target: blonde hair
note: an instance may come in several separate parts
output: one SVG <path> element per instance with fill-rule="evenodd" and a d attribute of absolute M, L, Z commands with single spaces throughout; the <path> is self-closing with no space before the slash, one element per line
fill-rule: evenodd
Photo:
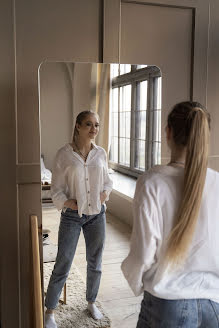
<path fill-rule="evenodd" d="M 184 184 L 183 188 L 182 199 L 176 215 L 174 225 L 168 239 L 168 244 L 166 256 L 166 260 L 171 263 L 171 267 L 176 267 L 185 260 L 186 254 L 191 243 L 194 233 L 199 213 L 206 176 L 208 161 L 209 132 L 210 124 L 210 116 L 204 107 L 200 104 L 196 102 L 183 102 L 174 106 L 174 107 L 168 117 L 168 125 L 173 133 L 173 139 L 176 145 L 186 147 L 186 155 L 184 179 Z"/>

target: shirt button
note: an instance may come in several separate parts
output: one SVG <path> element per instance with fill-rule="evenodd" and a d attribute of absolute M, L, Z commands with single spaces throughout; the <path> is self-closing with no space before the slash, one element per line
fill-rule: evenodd
<path fill-rule="evenodd" d="M 87 192 L 90 193 L 90 191 Z"/>
<path fill-rule="evenodd" d="M 86 178 L 86 181 L 88 181 L 88 178 Z"/>
<path fill-rule="evenodd" d="M 91 206 L 91 204 L 88 204 L 88 206 Z"/>

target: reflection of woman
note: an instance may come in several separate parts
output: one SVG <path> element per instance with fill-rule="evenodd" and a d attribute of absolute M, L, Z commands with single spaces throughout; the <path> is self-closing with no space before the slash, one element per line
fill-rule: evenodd
<path fill-rule="evenodd" d="M 57 305 L 63 286 L 66 280 L 72 263 L 81 229 L 83 230 L 86 246 L 87 272 L 87 283 L 86 298 L 88 302 L 88 309 L 94 319 L 101 319 L 102 315 L 94 303 L 98 292 L 101 275 L 101 268 L 102 254 L 105 237 L 105 207 L 104 203 L 107 199 L 112 189 L 112 182 L 109 177 L 108 173 L 106 153 L 103 148 L 95 145 L 92 141 L 98 133 L 99 129 L 99 123 L 97 115 L 90 111 L 84 111 L 77 116 L 72 145 L 68 144 L 63 147 L 57 152 L 52 178 L 52 183 L 51 192 L 53 201 L 58 210 L 62 209 L 59 231 L 58 248 L 58 252 L 55 265 L 50 279 L 45 302 L 47 309 L 45 318 L 46 324 L 46 328 L 51 328 L 56 327 L 54 316 L 54 310 Z"/>
<path fill-rule="evenodd" d="M 179 327 L 191 328 L 204 327 L 212 328 L 219 327 L 219 257 L 218 253 L 219 245 L 219 204 L 218 200 L 219 190 L 219 173 L 207 168 L 209 129 L 209 115 L 199 103 L 193 102 L 184 102 L 176 105 L 168 116 L 167 135 L 167 141 L 171 151 L 171 160 L 168 165 L 156 166 L 138 179 L 134 200 L 134 220 L 130 252 L 122 265 L 122 270 L 136 296 L 144 293 L 137 328 L 156 327 L 174 328 Z"/>

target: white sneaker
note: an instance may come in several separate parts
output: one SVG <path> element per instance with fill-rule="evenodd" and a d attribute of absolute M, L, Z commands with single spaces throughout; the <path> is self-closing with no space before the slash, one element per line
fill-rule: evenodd
<path fill-rule="evenodd" d="M 45 313 L 45 328 L 57 328 L 56 322 L 55 320 L 54 313 Z"/>

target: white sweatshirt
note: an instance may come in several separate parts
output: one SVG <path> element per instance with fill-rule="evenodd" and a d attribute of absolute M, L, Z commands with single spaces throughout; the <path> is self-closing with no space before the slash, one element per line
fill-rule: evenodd
<path fill-rule="evenodd" d="M 167 245 L 167 239 L 173 226 L 173 221 L 182 196 L 184 169 L 182 168 L 170 166 L 156 166 L 138 178 L 133 204 L 133 229 L 131 239 L 130 253 L 126 259 L 122 262 L 122 270 L 129 284 L 136 296 L 141 294 L 145 290 L 157 297 L 167 299 L 183 299 L 201 298 L 210 299 L 219 303 L 219 173 L 208 168 L 201 206 L 196 228 L 192 242 L 188 251 L 185 263 L 181 267 L 174 271 L 164 266 L 164 257 Z"/>
<path fill-rule="evenodd" d="M 77 199 L 78 213 L 80 217 L 84 214 L 89 215 L 98 214 L 101 210 L 100 193 L 106 190 L 109 196 L 112 189 L 112 181 L 109 176 L 108 171 L 107 158 L 105 150 L 102 148 L 93 144 L 93 148 L 89 153 L 86 162 L 74 151 L 70 144 L 66 144 L 65 146 L 58 150 L 55 159 L 52 173 L 51 194 L 53 201 L 58 210 L 63 209 L 65 201 L 69 199 Z"/>

